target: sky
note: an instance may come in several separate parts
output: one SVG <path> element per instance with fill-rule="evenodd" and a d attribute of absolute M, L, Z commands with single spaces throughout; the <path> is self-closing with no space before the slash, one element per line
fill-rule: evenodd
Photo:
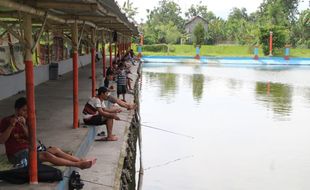
<path fill-rule="evenodd" d="M 257 10 L 258 6 L 264 1 L 262 0 L 173 0 L 182 8 L 183 17 L 185 17 L 184 14 L 191 5 L 192 4 L 199 4 L 200 1 L 205 5 L 207 5 L 209 11 L 212 11 L 215 15 L 227 20 L 230 10 L 234 7 L 241 8 L 243 7 L 247 9 L 247 13 L 249 14 Z M 147 18 L 147 14 L 146 10 L 148 9 L 152 10 L 154 7 L 158 6 L 158 2 L 161 0 L 131 0 L 129 1 L 133 3 L 133 6 L 138 8 L 138 13 L 135 18 L 135 19 L 139 24 L 141 21 L 141 18 L 145 22 Z M 304 10 L 308 8 L 310 4 L 310 0 L 304 0 L 304 2 L 300 3 L 299 8 L 299 10 Z M 123 3 L 127 0 L 115 0 L 120 4 L 118 5 L 123 6 Z"/>

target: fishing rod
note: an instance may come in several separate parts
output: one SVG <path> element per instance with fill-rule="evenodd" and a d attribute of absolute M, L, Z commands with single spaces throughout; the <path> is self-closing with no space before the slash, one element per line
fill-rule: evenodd
<path fill-rule="evenodd" d="M 140 124 L 140 126 L 141 126 L 157 130 L 162 131 L 173 134 L 185 137 L 192 139 L 195 139 L 193 138 L 195 137 L 184 134 L 180 133 L 167 130 L 155 127 L 148 125 Z M 125 121 L 123 122 L 131 123 L 136 126 L 137 123 L 131 122 L 126 120 L 120 119 L 120 121 Z"/>

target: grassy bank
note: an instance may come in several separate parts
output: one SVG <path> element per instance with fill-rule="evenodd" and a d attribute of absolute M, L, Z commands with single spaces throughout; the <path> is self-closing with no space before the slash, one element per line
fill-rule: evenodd
<path fill-rule="evenodd" d="M 232 45 L 203 45 L 201 48 L 200 55 L 203 56 L 224 56 L 245 57 L 253 57 L 253 47 L 248 46 Z M 143 51 L 143 55 L 148 55 L 169 56 L 194 56 L 196 51 L 195 52 L 195 47 L 192 45 L 172 45 L 171 44 L 170 49 L 175 50 L 172 52 L 161 52 Z M 292 48 L 290 54 L 291 57 L 305 57 L 310 58 L 310 49 L 298 49 Z M 276 52 L 275 56 L 284 56 L 284 49 L 281 49 Z M 259 50 L 259 56 L 262 57 L 264 56 L 260 47 Z"/>

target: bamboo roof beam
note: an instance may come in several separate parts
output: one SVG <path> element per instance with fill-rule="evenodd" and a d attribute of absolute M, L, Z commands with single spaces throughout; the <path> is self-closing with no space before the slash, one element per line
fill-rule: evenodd
<path fill-rule="evenodd" d="M 44 30 L 46 24 L 48 13 L 46 12 L 42 26 L 39 33 L 37 37 L 37 39 L 34 44 L 31 50 L 32 54 L 34 50 L 38 44 L 38 42 L 39 42 Z"/>
<path fill-rule="evenodd" d="M 92 12 L 97 10 L 98 8 L 98 4 L 96 3 L 89 3 L 71 2 L 64 2 L 46 1 L 40 1 L 36 3 L 36 6 L 40 8 L 49 9 L 66 9 L 66 8 L 71 10 L 80 11 L 88 11 Z"/>
<path fill-rule="evenodd" d="M 5 0 L 1 0 L 0 2 L 0 6 L 12 9 L 23 12 L 38 16 L 43 17 L 45 14 L 45 12 L 23 4 L 21 4 L 14 2 Z M 47 19 L 55 21 L 61 23 L 72 24 L 76 22 L 78 23 L 82 23 L 85 21 L 77 20 L 78 21 L 72 20 L 66 20 L 61 18 L 57 16 L 51 15 L 53 14 L 48 14 Z M 96 28 L 96 26 L 94 23 L 87 21 L 84 23 L 92 27 Z"/>
<path fill-rule="evenodd" d="M 5 23 L 1 21 L 0 22 L 0 26 L 7 30 L 7 32 L 8 32 L 13 35 L 13 36 L 19 40 L 19 42 L 25 45 L 28 45 L 24 42 L 26 41 L 16 32 L 12 29 L 13 28 L 9 26 Z"/>

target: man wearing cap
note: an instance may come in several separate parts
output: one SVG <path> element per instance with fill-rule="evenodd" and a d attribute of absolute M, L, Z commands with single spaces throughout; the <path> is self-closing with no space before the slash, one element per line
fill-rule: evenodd
<path fill-rule="evenodd" d="M 114 135 L 112 134 L 113 124 L 113 120 L 120 120 L 120 119 L 117 115 L 118 112 L 119 114 L 122 110 L 119 108 L 107 108 L 104 101 L 109 100 L 111 96 L 110 95 L 110 91 L 108 88 L 104 87 L 99 87 L 97 96 L 90 98 L 84 107 L 83 112 L 84 123 L 88 125 L 99 125 L 106 124 L 107 130 L 107 137 L 101 139 L 99 140 L 106 141 L 116 141 L 119 139 Z"/>

